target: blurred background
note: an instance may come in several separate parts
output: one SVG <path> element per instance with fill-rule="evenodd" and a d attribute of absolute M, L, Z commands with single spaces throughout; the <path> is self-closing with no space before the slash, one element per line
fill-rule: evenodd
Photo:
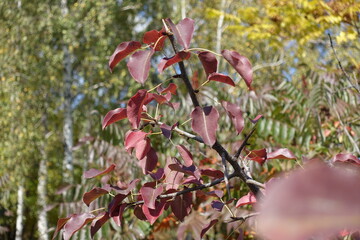
<path fill-rule="evenodd" d="M 244 83 L 224 61 L 220 61 L 219 72 L 228 73 L 236 82 L 236 88 L 214 82 L 202 87 L 199 95 L 203 104 L 218 106 L 220 100 L 232 101 L 240 105 L 247 120 L 261 114 L 265 117 L 258 123 L 257 131 L 251 139 L 249 149 L 286 147 L 292 150 L 298 158 L 296 162 L 272 161 L 261 168 L 255 162 L 253 169 L 255 179 L 263 183 L 280 172 L 289 170 L 307 160 L 315 158 L 327 160 L 337 153 L 349 152 L 359 157 L 360 115 L 359 107 L 360 99 L 359 83 L 360 67 L 360 2 L 353 0 L 336 0 L 331 1 L 311 0 L 288 1 L 284 0 L 212 0 L 196 1 L 190 0 L 148 1 L 104 0 L 45 0 L 1 0 L 0 5 L 0 233 L 0 239 L 50 239 L 55 229 L 58 218 L 89 210 L 82 202 L 82 194 L 110 179 L 84 180 L 82 173 L 91 168 L 105 168 L 114 162 L 118 166 L 112 180 L 129 181 L 143 176 L 135 158 L 127 154 L 123 148 L 123 137 L 129 127 L 124 120 L 101 131 L 101 121 L 108 111 L 124 105 L 141 86 L 132 79 L 126 67 L 126 61 L 122 61 L 111 74 L 108 68 L 108 59 L 119 43 L 131 40 L 141 41 L 144 32 L 162 28 L 161 18 L 170 18 L 176 23 L 187 16 L 195 20 L 195 31 L 192 47 L 206 48 L 220 53 L 222 49 L 236 50 L 250 59 L 254 69 L 253 91 L 248 91 Z M 180 223 L 171 215 L 162 217 L 153 225 L 134 219 L 130 211 L 125 213 L 126 224 L 121 228 L 109 222 L 97 234 L 96 239 L 176 239 L 176 230 Z M 236 136 L 226 114 L 222 114 L 217 138 L 229 149 L 239 144 L 252 127 L 248 120 L 243 135 Z M 179 87 L 177 99 L 181 104 L 180 110 L 175 113 L 169 107 L 161 110 L 169 123 L 188 120 L 191 109 L 185 89 Z M 218 224 L 207 236 L 211 239 L 233 239 L 238 235 L 239 225 Z M 205 74 L 197 57 L 193 56 L 186 64 L 194 86 L 198 88 L 205 79 Z M 200 164 L 210 164 L 220 169 L 216 154 L 204 151 L 196 144 L 190 146 Z M 154 136 L 151 143 L 159 153 L 162 164 L 173 151 L 172 145 L 159 136 Z M 144 87 L 150 89 L 173 75 L 170 71 L 159 76 L 155 70 L 158 59 L 154 58 L 153 68 Z M 234 183 L 236 197 L 242 196 L 248 190 L 240 183 Z M 89 227 L 75 235 L 74 239 L 89 239 Z M 92 209 L 107 206 L 107 197 L 97 200 Z M 241 225 L 247 239 L 253 239 L 251 230 Z M 168 48 L 158 57 L 172 56 Z M 329 34 L 334 44 L 331 48 Z"/>

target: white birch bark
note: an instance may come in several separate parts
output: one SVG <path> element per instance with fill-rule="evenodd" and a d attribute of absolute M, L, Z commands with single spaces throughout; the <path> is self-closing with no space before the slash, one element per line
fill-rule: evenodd
<path fill-rule="evenodd" d="M 22 240 L 23 226 L 23 221 L 24 215 L 23 217 L 24 211 L 24 187 L 22 182 L 21 182 L 18 188 L 17 193 L 17 212 L 16 225 L 16 229 L 15 240 Z"/>

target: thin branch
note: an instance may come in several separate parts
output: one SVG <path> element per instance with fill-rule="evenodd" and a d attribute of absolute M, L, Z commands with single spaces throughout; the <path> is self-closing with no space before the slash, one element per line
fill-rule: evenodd
<path fill-rule="evenodd" d="M 256 216 L 260 214 L 259 212 L 254 212 L 256 213 L 251 213 L 247 215 L 239 217 L 231 217 L 232 220 L 230 222 L 240 221 L 244 222 L 245 221 L 249 218 Z"/>
<path fill-rule="evenodd" d="M 255 180 L 251 179 L 247 179 L 246 182 L 246 183 L 250 183 L 256 185 L 261 188 L 264 189 L 265 189 L 265 185 Z"/>
<path fill-rule="evenodd" d="M 227 160 L 226 162 L 225 156 L 223 153 L 221 156 L 222 160 L 222 164 L 224 168 L 224 178 L 225 182 L 228 195 L 228 199 L 231 199 L 230 189 L 229 182 L 229 177 L 227 165 Z"/>
<path fill-rule="evenodd" d="M 247 143 L 247 142 L 254 132 L 255 132 L 256 128 L 254 127 L 251 131 L 245 138 L 238 150 L 234 156 L 235 159 L 238 159 L 240 155 Z"/>
<path fill-rule="evenodd" d="M 332 38 L 330 34 L 328 34 L 330 42 L 330 44 L 336 59 L 338 62 L 338 64 L 341 70 L 350 84 L 358 93 L 359 95 L 360 93 L 360 92 L 359 88 L 355 86 L 352 82 L 350 77 L 349 76 L 345 71 L 342 65 L 340 60 L 337 55 L 336 51 L 333 44 Z"/>

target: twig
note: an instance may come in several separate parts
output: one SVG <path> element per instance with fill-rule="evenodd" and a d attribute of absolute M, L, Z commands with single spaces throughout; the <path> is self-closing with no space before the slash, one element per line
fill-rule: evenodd
<path fill-rule="evenodd" d="M 222 160 L 222 164 L 224 168 L 224 178 L 225 182 L 228 195 L 228 199 L 231 199 L 230 189 L 229 182 L 228 170 L 227 166 L 227 162 L 225 158 L 225 156 L 223 153 L 221 156 Z"/>
<path fill-rule="evenodd" d="M 247 182 L 245 183 L 250 183 L 256 185 L 261 188 L 264 189 L 265 189 L 265 185 L 261 183 L 256 181 L 257 180 L 249 179 L 245 181 Z"/>
<path fill-rule="evenodd" d="M 245 138 L 243 142 L 234 156 L 235 159 L 238 159 L 241 153 L 245 146 L 246 146 L 247 142 L 252 135 L 256 129 L 255 126 L 254 127 L 251 131 Z"/>
<path fill-rule="evenodd" d="M 351 80 L 349 76 L 345 71 L 341 63 L 341 62 L 338 57 L 335 49 L 333 43 L 332 39 L 331 34 L 328 34 L 330 42 L 330 44 L 336 59 L 338 62 L 338 64 L 341 70 L 352 87 L 353 88 L 358 92 L 359 95 L 360 93 L 360 92 L 359 88 L 354 85 Z"/>
<path fill-rule="evenodd" d="M 255 213 L 251 213 L 247 215 L 239 217 L 231 217 L 232 220 L 229 222 L 241 221 L 243 222 L 247 220 L 248 218 L 256 216 L 260 214 L 261 213 L 257 212 Z"/>

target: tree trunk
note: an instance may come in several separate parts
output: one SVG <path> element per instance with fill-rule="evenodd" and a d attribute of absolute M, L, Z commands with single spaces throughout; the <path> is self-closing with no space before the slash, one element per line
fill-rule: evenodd
<path fill-rule="evenodd" d="M 64 73 L 63 77 L 64 81 L 64 90 L 63 94 L 64 98 L 64 121 L 63 126 L 64 148 L 63 175 L 64 182 L 72 183 L 73 163 L 73 157 L 72 153 L 73 143 L 73 126 L 72 111 L 71 107 L 72 99 L 71 89 L 72 85 L 72 61 L 71 57 L 67 43 L 63 42 L 63 49 L 64 57 L 63 61 L 64 65 Z M 61 0 L 61 10 L 64 18 L 68 13 L 67 0 Z"/>
<path fill-rule="evenodd" d="M 47 158 L 44 146 L 40 146 L 42 147 L 41 152 L 41 156 L 42 158 L 39 165 L 38 178 L 37 194 L 38 196 L 37 201 L 38 209 L 38 223 L 39 239 L 42 240 L 47 240 L 49 239 L 48 234 L 48 225 L 46 207 L 46 200 L 47 192 L 46 188 L 47 180 Z"/>
<path fill-rule="evenodd" d="M 220 53 L 221 51 L 221 44 L 223 28 L 224 14 L 225 10 L 225 6 L 226 0 L 221 0 L 220 11 L 221 11 L 221 15 L 219 17 L 217 25 L 216 38 L 216 44 L 215 49 L 217 53 Z"/>
<path fill-rule="evenodd" d="M 23 221 L 24 215 L 23 217 L 24 211 L 24 189 L 23 182 L 21 182 L 18 188 L 17 193 L 17 209 L 16 228 L 16 235 L 15 239 L 17 240 L 21 240 L 22 239 L 23 227 Z"/>

